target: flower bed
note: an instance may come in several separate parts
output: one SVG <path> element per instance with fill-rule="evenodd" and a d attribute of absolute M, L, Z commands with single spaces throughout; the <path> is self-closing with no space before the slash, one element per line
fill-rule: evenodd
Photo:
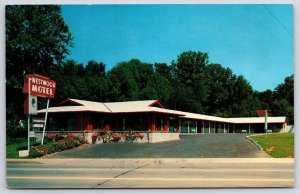
<path fill-rule="evenodd" d="M 29 152 L 29 156 L 33 158 L 39 157 L 56 152 L 64 151 L 65 150 L 74 148 L 86 143 L 84 137 L 73 135 L 75 134 L 63 135 L 56 135 L 55 138 L 49 138 L 48 140 L 48 133 L 46 137 L 46 138 L 49 143 L 48 143 L 44 145 L 40 145 L 31 147 Z M 55 139 L 55 142 L 52 143 L 53 139 Z"/>
<path fill-rule="evenodd" d="M 101 143 L 120 142 L 130 142 L 143 143 L 141 142 L 147 143 L 148 141 L 144 138 L 145 134 L 133 131 L 116 132 L 106 131 L 99 131 L 101 132 L 90 134 L 92 135 L 87 135 L 87 138 L 92 138 L 88 140 L 90 141 L 91 139 L 91 143 L 96 144 Z"/>

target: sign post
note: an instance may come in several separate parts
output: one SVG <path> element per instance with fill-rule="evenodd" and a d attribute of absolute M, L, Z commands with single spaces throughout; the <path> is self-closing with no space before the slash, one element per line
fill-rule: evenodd
<path fill-rule="evenodd" d="M 42 137 L 41 145 L 43 145 L 45 133 L 46 126 L 48 113 L 48 110 L 50 99 L 49 97 L 47 101 L 47 106 L 46 110 L 45 119 L 43 130 Z"/>
<path fill-rule="evenodd" d="M 28 152 L 29 154 L 30 146 L 30 115 L 27 116 L 27 120 L 28 134 Z"/>
<path fill-rule="evenodd" d="M 264 127 L 266 134 L 268 130 L 268 112 L 269 111 L 265 110 L 265 125 Z"/>
<path fill-rule="evenodd" d="M 32 115 L 36 115 L 37 113 L 37 97 L 41 97 L 48 98 L 47 103 L 47 110 L 45 115 L 45 119 L 43 127 L 43 133 L 42 140 L 41 144 L 43 145 L 47 119 L 49 106 L 50 98 L 54 98 L 56 87 L 56 83 L 55 81 L 50 79 L 50 78 L 35 74 L 29 74 L 25 76 L 24 82 L 23 93 L 28 93 L 28 97 L 25 99 L 24 106 L 24 114 L 29 116 L 28 117 L 28 151 L 29 153 L 30 145 L 30 136 L 34 136 L 34 132 L 30 134 L 30 116 Z"/>

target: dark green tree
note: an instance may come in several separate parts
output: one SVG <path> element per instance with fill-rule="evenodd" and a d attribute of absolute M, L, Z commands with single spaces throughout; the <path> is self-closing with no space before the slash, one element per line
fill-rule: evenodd
<path fill-rule="evenodd" d="M 172 66 L 172 71 L 171 75 L 173 75 L 172 81 L 173 87 L 173 94 L 177 99 L 173 99 L 173 104 L 174 108 L 179 109 L 188 109 L 191 111 L 198 113 L 205 113 L 205 109 L 203 105 L 207 99 L 209 91 L 207 79 L 205 73 L 205 69 L 208 63 L 208 55 L 207 53 L 192 51 L 187 51 L 189 52 L 184 52 L 179 55 L 176 61 L 173 61 Z M 186 92 L 184 93 L 179 93 L 179 91 Z"/>
<path fill-rule="evenodd" d="M 210 113 L 210 114 L 214 114 L 220 116 L 221 116 L 220 113 L 222 113 L 222 116 L 228 116 L 231 114 L 230 107 L 231 96 L 229 95 L 233 94 L 234 80 L 235 82 L 236 77 L 229 68 L 224 68 L 219 64 L 210 64 L 206 67 L 205 72 L 205 74 L 208 80 L 207 82 L 208 84 L 208 89 L 209 93 L 208 97 L 206 101 L 206 111 Z"/>
<path fill-rule="evenodd" d="M 19 98 L 22 93 L 23 81 L 25 74 L 34 73 L 49 76 L 52 67 L 61 63 L 69 52 L 69 47 L 73 45 L 72 40 L 72 36 L 68 28 L 63 19 L 60 6 L 52 5 L 7 5 L 5 15 L 6 29 L 6 96 L 7 102 L 6 106 L 7 120 L 15 120 L 23 116 L 23 98 Z"/>
<path fill-rule="evenodd" d="M 151 76 L 147 85 L 146 88 L 149 92 L 150 89 L 154 95 L 148 97 L 143 99 L 157 99 L 163 103 L 167 108 L 169 103 L 172 96 L 171 97 L 172 89 L 172 85 L 168 79 L 166 78 L 168 77 L 163 76 L 160 74 L 156 72 L 154 72 L 152 76 Z"/>
<path fill-rule="evenodd" d="M 206 66 L 208 63 L 208 53 L 197 52 L 193 51 L 187 51 L 189 52 L 184 52 L 179 55 L 176 62 L 173 62 L 175 68 L 174 68 L 178 81 L 188 86 L 193 86 L 194 82 L 198 80 L 204 79 L 204 70 Z"/>
<path fill-rule="evenodd" d="M 167 65 L 166 63 L 155 63 L 154 66 L 154 71 L 163 77 L 164 77 L 170 81 L 172 78 L 172 67 Z"/>
<path fill-rule="evenodd" d="M 105 66 L 105 64 L 101 62 L 97 62 L 93 60 L 92 60 L 87 63 L 85 70 L 85 79 L 86 87 L 88 88 L 86 92 L 87 95 L 85 99 L 96 101 L 104 102 L 108 100 L 107 98 L 108 96 L 108 83 L 106 75 Z"/>
<path fill-rule="evenodd" d="M 143 63 L 137 59 L 132 59 L 131 61 L 125 62 L 120 63 L 110 71 L 107 73 L 109 84 L 110 92 L 109 96 L 111 101 L 117 101 L 138 100 L 142 100 L 149 97 L 149 94 L 153 93 L 152 89 L 147 89 L 148 91 L 144 91 L 144 95 L 141 91 L 148 85 L 149 81 L 153 74 L 153 67 L 151 64 Z"/>
<path fill-rule="evenodd" d="M 260 100 L 261 104 L 261 109 L 266 110 L 271 110 L 271 108 L 273 101 L 274 97 L 273 96 L 273 91 L 269 89 L 265 90 L 267 91 L 260 92 L 257 94 Z"/>
<path fill-rule="evenodd" d="M 294 75 L 292 75 L 285 78 L 284 83 L 280 84 L 275 88 L 274 93 L 274 98 L 279 99 L 281 98 L 286 100 L 289 104 L 289 105 L 294 106 Z"/>
<path fill-rule="evenodd" d="M 271 110 L 273 115 L 278 116 L 287 116 L 289 120 L 289 121 L 292 125 L 294 122 L 294 75 L 292 75 L 285 78 L 284 83 L 278 85 L 275 89 L 273 93 L 273 102 L 271 106 Z"/>

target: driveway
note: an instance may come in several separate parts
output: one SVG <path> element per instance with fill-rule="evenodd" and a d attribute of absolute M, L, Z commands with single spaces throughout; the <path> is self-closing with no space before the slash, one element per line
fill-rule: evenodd
<path fill-rule="evenodd" d="M 148 143 L 139 144 L 137 143 L 120 143 L 98 144 L 92 144 L 66 151 L 53 154 L 46 156 L 48 158 L 264 158 L 271 157 L 264 152 L 261 151 L 251 142 L 244 137 L 248 134 L 199 134 L 195 135 L 180 135 L 181 140 L 175 141 L 148 144 Z"/>

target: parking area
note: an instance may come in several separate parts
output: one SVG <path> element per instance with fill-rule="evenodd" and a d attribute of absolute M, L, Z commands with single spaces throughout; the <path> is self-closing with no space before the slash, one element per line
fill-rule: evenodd
<path fill-rule="evenodd" d="M 271 157 L 264 152 L 261 151 L 251 142 L 244 137 L 250 134 L 199 134 L 195 135 L 180 135 L 181 140 L 166 142 L 148 144 L 150 143 L 120 143 L 98 144 L 91 144 L 74 149 L 61 152 L 46 156 L 48 158 L 264 158 Z"/>

